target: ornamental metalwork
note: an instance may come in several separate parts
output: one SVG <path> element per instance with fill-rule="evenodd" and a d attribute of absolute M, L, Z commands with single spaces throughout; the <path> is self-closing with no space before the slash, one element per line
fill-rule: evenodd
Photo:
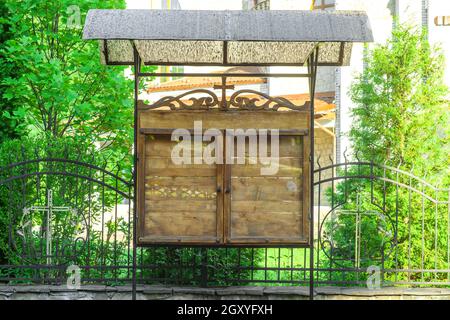
<path fill-rule="evenodd" d="M 77 213 L 76 209 L 70 207 L 64 206 L 55 206 L 53 203 L 53 192 L 50 188 L 47 191 L 47 206 L 33 206 L 25 208 L 23 210 L 22 224 L 17 232 L 23 239 L 24 242 L 30 241 L 30 237 L 32 240 L 33 234 L 33 216 L 32 212 L 40 212 L 44 213 L 43 230 L 42 230 L 45 235 L 45 256 L 47 265 L 51 265 L 54 253 L 53 236 L 53 226 L 55 218 L 54 213 L 60 212 L 65 213 L 75 214 Z"/>
<path fill-rule="evenodd" d="M 297 105 L 285 98 L 281 97 L 273 97 L 264 93 L 253 90 L 239 90 L 234 92 L 228 100 L 223 92 L 221 100 L 213 91 L 202 89 L 197 89 L 189 91 L 176 96 L 166 96 L 153 103 L 149 104 L 140 101 L 139 109 L 144 110 L 159 110 L 168 109 L 173 111 L 190 110 L 208 110 L 212 109 L 229 110 L 276 111 L 308 111 L 311 103 L 307 101 L 302 105 Z M 230 86 L 224 86 L 222 90 L 230 89 Z M 221 89 L 223 86 L 216 86 L 215 89 Z"/>

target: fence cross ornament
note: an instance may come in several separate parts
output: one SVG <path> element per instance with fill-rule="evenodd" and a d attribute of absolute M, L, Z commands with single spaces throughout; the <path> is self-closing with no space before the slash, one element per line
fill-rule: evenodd
<path fill-rule="evenodd" d="M 334 214 L 351 215 L 355 215 L 355 267 L 358 268 L 360 267 L 361 257 L 361 236 L 362 230 L 361 231 L 362 220 L 361 222 L 362 216 L 377 216 L 384 220 L 384 215 L 376 210 L 366 210 L 362 208 L 362 201 L 359 192 L 356 196 L 356 209 L 344 209 L 336 210 Z"/>
<path fill-rule="evenodd" d="M 28 208 L 23 208 L 24 217 L 28 217 L 29 219 L 26 223 L 22 225 L 22 230 L 21 234 L 24 238 L 25 234 L 24 230 L 29 224 L 32 228 L 32 218 L 31 213 L 32 211 L 43 212 L 46 214 L 45 227 L 46 251 L 46 259 L 47 265 L 52 265 L 52 237 L 53 239 L 52 230 L 52 221 L 54 212 L 73 212 L 77 210 L 70 207 L 64 206 L 53 206 L 53 193 L 51 189 L 47 189 L 47 206 L 32 206 Z"/>

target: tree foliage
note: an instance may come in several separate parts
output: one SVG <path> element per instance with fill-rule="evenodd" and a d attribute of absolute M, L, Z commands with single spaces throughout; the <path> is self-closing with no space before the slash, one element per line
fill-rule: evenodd
<path fill-rule="evenodd" d="M 17 73 L 12 63 L 6 63 L 5 46 L 6 41 L 12 38 L 12 34 L 6 18 L 9 14 L 9 12 L 5 2 L 1 1 L 0 4 L 0 69 L 2 72 L 2 77 L 15 78 Z M 10 138 L 18 137 L 19 133 L 15 126 L 13 120 L 1 116 L 4 113 L 11 113 L 14 109 L 16 104 L 15 99 L 7 99 L 3 97 L 3 95 L 7 87 L 0 81 L 0 139 L 0 143 Z"/>
<path fill-rule="evenodd" d="M 449 90 L 443 81 L 444 71 L 444 56 L 439 48 L 430 46 L 426 32 L 402 26 L 393 31 L 392 37 L 386 44 L 377 46 L 368 53 L 366 60 L 367 68 L 354 82 L 350 90 L 351 97 L 356 105 L 352 110 L 353 119 L 350 137 L 354 147 L 365 157 L 379 163 L 388 160 L 414 168 L 417 174 L 439 177 L 449 176 L 450 152 L 449 102 L 445 100 Z"/>
<path fill-rule="evenodd" d="M 8 121 L 18 130 L 25 130 L 29 134 L 43 133 L 52 137 L 77 136 L 89 143 L 97 142 L 118 154 L 129 154 L 132 140 L 132 81 L 124 76 L 123 68 L 111 68 L 101 65 L 97 42 L 81 40 L 82 28 L 88 8 L 124 8 L 124 0 L 90 0 L 74 2 L 70 0 L 45 1 L 41 0 L 7 0 L 5 4 L 10 14 L 2 20 L 14 36 L 6 41 L 2 53 L 5 64 L 14 65 L 16 77 L 7 76 L 1 81 L 5 87 L 4 98 L 14 102 L 19 107 L 3 112 L 2 117 Z"/>

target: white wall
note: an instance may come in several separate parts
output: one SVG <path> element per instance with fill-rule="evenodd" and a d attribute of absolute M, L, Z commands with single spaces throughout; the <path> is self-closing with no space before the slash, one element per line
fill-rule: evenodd
<path fill-rule="evenodd" d="M 271 10 L 309 10 L 312 2 L 311 0 L 271 0 L 270 7 Z"/>
<path fill-rule="evenodd" d="M 437 16 L 450 16 L 450 0 L 429 0 L 429 12 L 428 16 L 429 36 L 430 43 L 435 44 L 439 44 L 443 50 L 446 58 L 446 66 L 445 79 L 446 83 L 450 88 L 450 26 L 436 26 L 433 19 Z"/>
<path fill-rule="evenodd" d="M 194 10 L 242 10 L 242 0 L 179 0 L 180 5 L 182 9 L 189 10 L 187 9 Z M 161 0 L 126 0 L 128 10 L 129 9 L 161 9 Z"/>
<path fill-rule="evenodd" d="M 348 135 L 351 125 L 350 111 L 353 104 L 348 94 L 351 85 L 356 75 L 362 72 L 363 68 L 363 44 L 354 44 L 352 54 L 350 66 L 341 68 L 340 71 L 341 80 L 340 84 L 340 95 L 341 99 L 340 103 L 341 121 L 340 155 L 337 155 L 337 161 L 343 161 L 343 153 L 346 149 L 350 152 L 350 144 L 348 139 Z M 374 37 L 375 43 L 383 43 L 389 38 L 392 28 L 392 12 L 393 8 L 391 0 L 336 0 L 336 10 L 361 10 L 367 12 L 371 25 Z"/>
<path fill-rule="evenodd" d="M 208 1 L 200 0 L 179 0 L 182 9 L 199 10 L 242 10 L 242 0 L 206 0 Z"/>
<path fill-rule="evenodd" d="M 156 9 L 160 8 L 161 0 L 156 0 L 158 1 L 152 0 L 126 0 L 126 8 L 129 9 L 148 9 L 152 8 Z M 156 1 L 159 5 L 159 7 L 156 6 Z M 154 4 L 152 3 L 155 2 Z"/>

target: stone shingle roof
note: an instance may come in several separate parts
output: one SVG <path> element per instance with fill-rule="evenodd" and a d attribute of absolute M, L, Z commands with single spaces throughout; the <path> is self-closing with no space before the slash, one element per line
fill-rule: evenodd
<path fill-rule="evenodd" d="M 106 64 L 133 64 L 133 48 L 136 48 L 144 63 L 157 65 L 172 64 L 255 65 L 302 65 L 315 47 L 319 45 L 319 65 L 347 65 L 349 61 L 353 42 L 373 42 L 372 32 L 367 15 L 362 12 L 350 12 L 286 11 L 219 11 L 197 10 L 89 10 L 84 28 L 83 39 L 90 40 L 99 40 L 102 60 Z"/>

